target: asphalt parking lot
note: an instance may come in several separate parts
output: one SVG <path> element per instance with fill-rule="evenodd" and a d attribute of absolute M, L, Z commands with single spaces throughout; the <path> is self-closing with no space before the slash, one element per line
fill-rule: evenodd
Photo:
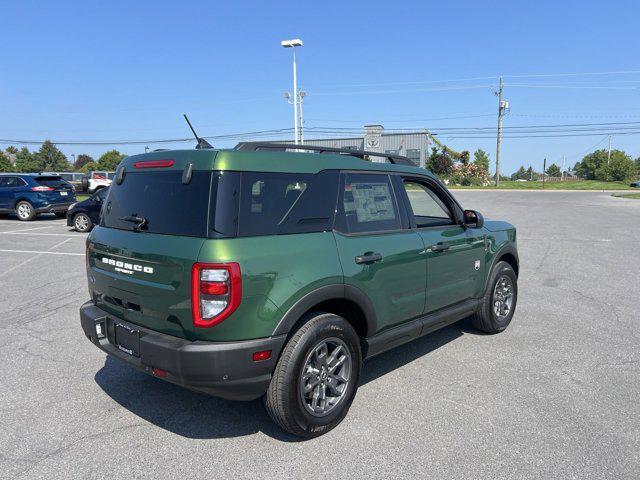
<path fill-rule="evenodd" d="M 360 390 L 344 423 L 321 438 L 302 442 L 281 432 L 270 421 L 259 402 L 234 403 L 194 393 L 137 372 L 107 357 L 85 339 L 79 324 L 78 307 L 88 298 L 84 269 L 84 235 L 70 231 L 63 220 L 52 217 L 25 224 L 7 216 L 0 219 L 0 433 L 0 476 L 7 478 L 298 478 L 319 477 L 342 478 L 640 478 L 640 202 L 596 192 L 458 192 L 454 193 L 465 207 L 480 210 L 486 218 L 504 219 L 517 225 L 521 266 L 518 309 L 509 330 L 497 336 L 481 335 L 466 320 L 375 358 L 365 365 Z"/>

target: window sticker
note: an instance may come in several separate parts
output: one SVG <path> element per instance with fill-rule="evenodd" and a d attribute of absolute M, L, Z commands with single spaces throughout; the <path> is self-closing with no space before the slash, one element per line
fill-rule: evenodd
<path fill-rule="evenodd" d="M 346 212 L 355 211 L 358 223 L 367 222 L 389 220 L 395 219 L 395 214 L 391 194 L 388 183 L 352 183 L 346 185 L 346 192 L 344 206 Z"/>

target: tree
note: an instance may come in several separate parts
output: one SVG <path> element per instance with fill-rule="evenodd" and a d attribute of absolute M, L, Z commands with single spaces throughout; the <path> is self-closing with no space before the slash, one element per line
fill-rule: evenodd
<path fill-rule="evenodd" d="M 486 152 L 481 149 L 477 149 L 474 153 L 474 163 L 480 167 L 484 168 L 488 174 L 490 167 L 490 161 L 489 156 Z"/>
<path fill-rule="evenodd" d="M 68 171 L 72 168 L 65 155 L 50 141 L 46 140 L 41 146 L 41 148 L 34 155 L 39 171 Z"/>
<path fill-rule="evenodd" d="M 526 172 L 526 179 L 528 180 L 535 181 L 539 180 L 540 174 L 536 172 L 535 171 L 531 165 L 530 166 Z"/>
<path fill-rule="evenodd" d="M 86 163 L 79 169 L 80 172 L 85 173 L 86 173 L 93 170 L 98 170 L 98 165 L 95 161 L 91 161 Z"/>
<path fill-rule="evenodd" d="M 19 172 L 29 173 L 30 172 L 36 172 L 40 171 L 39 166 L 33 154 L 24 146 L 16 155 L 15 169 Z"/>
<path fill-rule="evenodd" d="M 547 168 L 546 173 L 548 176 L 555 177 L 560 177 L 562 174 L 559 166 L 554 163 Z"/>
<path fill-rule="evenodd" d="M 11 172 L 15 169 L 14 168 L 9 159 L 9 158 L 0 151 L 0 172 Z"/>
<path fill-rule="evenodd" d="M 10 146 L 6 148 L 6 152 L 14 155 L 18 153 L 18 149 L 14 146 Z"/>
<path fill-rule="evenodd" d="M 614 156 L 612 151 L 611 159 L 609 163 L 604 169 L 606 179 L 614 181 L 625 181 L 635 179 L 638 172 L 635 162 L 628 156 L 622 152 Z"/>
<path fill-rule="evenodd" d="M 459 160 L 464 165 L 468 165 L 470 161 L 470 155 L 469 151 L 464 150 L 466 151 L 461 152 Z"/>
<path fill-rule="evenodd" d="M 90 156 L 86 154 L 81 154 L 77 156 L 76 161 L 75 161 L 73 166 L 74 170 L 81 170 L 84 165 L 90 162 L 95 163 L 94 159 Z"/>
<path fill-rule="evenodd" d="M 601 149 L 586 155 L 583 159 L 581 165 L 581 170 L 585 178 L 593 180 L 610 181 L 616 180 L 618 181 L 627 180 L 633 178 L 637 172 L 637 168 L 632 159 L 624 152 L 620 150 L 611 150 L 610 159 L 607 150 Z"/>
<path fill-rule="evenodd" d="M 523 179 L 528 180 L 529 178 L 529 174 L 528 176 L 527 170 L 525 170 L 524 166 L 521 166 L 516 172 L 511 175 L 511 180 L 519 180 Z"/>
<path fill-rule="evenodd" d="M 450 175 L 453 171 L 453 161 L 450 156 L 443 152 L 439 152 L 437 148 L 433 147 L 432 152 L 428 160 L 427 164 L 427 168 L 432 171 L 435 175 L 442 176 L 446 176 Z"/>
<path fill-rule="evenodd" d="M 126 157 L 126 155 L 122 154 L 118 151 L 114 149 L 105 153 L 99 157 L 98 162 L 98 170 L 116 171 L 115 170 L 120 161 Z"/>

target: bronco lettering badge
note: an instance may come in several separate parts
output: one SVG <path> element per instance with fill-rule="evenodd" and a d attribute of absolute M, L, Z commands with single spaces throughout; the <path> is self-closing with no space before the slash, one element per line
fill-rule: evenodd
<path fill-rule="evenodd" d="M 127 274 L 131 275 L 135 272 L 141 272 L 149 274 L 153 274 L 154 271 L 153 267 L 149 267 L 116 260 L 105 257 L 102 257 L 102 263 L 114 266 L 116 271 Z"/>

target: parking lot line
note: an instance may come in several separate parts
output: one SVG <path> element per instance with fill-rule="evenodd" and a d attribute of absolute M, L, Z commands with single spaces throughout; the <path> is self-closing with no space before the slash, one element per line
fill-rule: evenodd
<path fill-rule="evenodd" d="M 79 232 L 71 234 L 46 233 L 36 232 L 0 232 L 0 235 L 4 234 L 7 235 L 23 235 L 54 236 L 63 237 L 76 238 L 80 238 L 84 239 L 87 234 L 83 234 Z"/>
<path fill-rule="evenodd" d="M 61 252 L 53 252 L 54 249 L 61 246 L 71 240 L 70 238 L 62 241 L 53 246 L 49 249 L 45 251 L 29 251 L 7 250 L 0 250 L 0 252 L 6 252 L 8 251 L 18 253 L 31 253 L 36 254 L 18 265 L 16 265 L 1 273 L 0 274 L 0 278 L 15 270 L 25 265 L 31 261 L 36 259 L 45 254 L 72 255 L 84 255 L 82 254 L 71 253 Z"/>
<path fill-rule="evenodd" d="M 30 231 L 42 229 L 51 228 L 55 226 L 56 225 L 48 225 L 46 226 L 36 227 L 24 229 L 8 231 L 6 232 L 1 232 L 4 233 L 17 233 Z"/>
<path fill-rule="evenodd" d="M 28 253 L 41 255 L 42 254 L 60 255 L 75 256 L 83 256 L 86 254 L 82 253 L 63 252 L 45 251 L 23 250 L 0 249 L 0 252 L 15 253 Z M 61 245 L 71 239 L 68 239 L 51 248 L 54 248 Z"/>

